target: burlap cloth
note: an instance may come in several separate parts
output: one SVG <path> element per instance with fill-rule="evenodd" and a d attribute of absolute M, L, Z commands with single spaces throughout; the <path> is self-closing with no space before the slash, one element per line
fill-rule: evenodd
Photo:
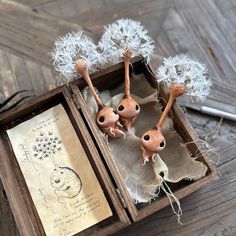
<path fill-rule="evenodd" d="M 131 78 L 131 89 L 133 96 L 140 105 L 141 111 L 130 133 L 126 133 L 126 138 L 115 139 L 109 138 L 108 142 L 111 150 L 111 157 L 114 161 L 127 188 L 131 197 L 135 203 L 148 202 L 157 197 L 160 188 L 166 193 L 168 197 L 170 196 L 178 203 L 165 181 L 176 183 L 183 179 L 194 180 L 199 179 L 206 175 L 207 168 L 203 163 L 193 159 L 185 145 L 173 127 L 172 121 L 168 118 L 167 118 L 163 127 L 163 133 L 167 144 L 165 149 L 159 153 L 155 162 L 149 161 L 146 165 L 142 165 L 143 161 L 140 146 L 140 138 L 144 132 L 154 126 L 162 113 L 162 106 L 157 98 L 158 92 L 149 85 L 143 75 L 139 75 Z M 115 106 L 123 96 L 123 84 L 121 86 L 111 91 L 106 91 L 100 92 L 100 96 L 105 104 L 111 106 Z M 91 112 L 91 115 L 95 117 L 97 110 L 95 102 L 88 89 L 84 89 L 83 94 L 84 98 Z"/>

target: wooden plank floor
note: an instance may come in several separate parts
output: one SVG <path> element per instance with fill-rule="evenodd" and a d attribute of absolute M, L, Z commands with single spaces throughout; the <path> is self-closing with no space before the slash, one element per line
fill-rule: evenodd
<path fill-rule="evenodd" d="M 37 95 L 55 87 L 57 76 L 53 69 L 51 60 L 48 53 L 51 49 L 55 39 L 69 31 L 83 30 L 97 40 L 103 29 L 103 25 L 110 23 L 119 18 L 124 17 L 140 20 L 149 30 L 157 45 L 156 58 L 182 53 L 186 53 L 206 64 L 213 76 L 214 83 L 212 93 L 205 103 L 212 106 L 236 113 L 236 0 L 197 0 L 178 0 L 174 1 L 166 0 L 69 0 L 23 0 L 7 1 L 0 1 L 0 101 L 19 89 L 32 89 Z M 221 176 L 219 180 L 189 196 L 181 201 L 182 207 L 184 213 L 182 218 L 183 226 L 179 226 L 169 207 L 139 222 L 116 234 L 117 235 L 182 235 L 205 236 L 236 235 L 236 124 L 232 122 L 223 120 L 218 137 L 211 141 L 211 145 L 217 148 L 220 155 L 220 161 L 218 165 Z M 0 236 L 12 236 L 19 235 L 4 192 L 0 182 Z M 187 114 L 189 119 L 200 135 L 208 134 L 218 123 L 219 119 L 188 110 Z M 183 99 L 179 103 L 195 108 L 196 106 Z M 157 64 L 155 57 L 151 63 Z"/>

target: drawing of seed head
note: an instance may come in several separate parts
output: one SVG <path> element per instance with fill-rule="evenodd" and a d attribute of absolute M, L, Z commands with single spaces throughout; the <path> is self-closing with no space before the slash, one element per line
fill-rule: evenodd
<path fill-rule="evenodd" d="M 60 139 L 51 132 L 46 133 L 42 132 L 40 132 L 38 136 L 35 140 L 35 143 L 32 148 L 34 152 L 34 157 L 41 160 L 49 157 L 55 154 L 61 150 L 62 150 L 62 143 Z"/>

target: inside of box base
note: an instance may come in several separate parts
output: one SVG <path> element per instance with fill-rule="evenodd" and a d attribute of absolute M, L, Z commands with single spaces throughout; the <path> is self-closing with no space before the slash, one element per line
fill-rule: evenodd
<path fill-rule="evenodd" d="M 13 143 L 16 139 L 17 134 L 11 139 L 7 132 L 7 130 L 14 128 L 24 122 L 27 122 L 35 118 L 40 117 L 41 114 L 57 107 L 61 105 L 65 111 L 85 152 L 85 153 L 94 172 L 91 176 L 95 176 L 99 183 L 101 189 L 101 193 L 106 197 L 102 200 L 107 208 L 106 213 L 102 216 L 99 214 L 94 213 L 93 218 L 93 224 L 87 227 L 83 226 L 83 216 L 74 211 L 73 212 L 74 206 L 85 213 L 78 202 L 79 200 L 84 201 L 73 197 L 73 204 L 63 202 L 63 204 L 67 209 L 55 212 L 55 218 L 52 219 L 59 224 L 57 228 L 51 228 L 47 225 L 48 232 L 44 224 L 43 227 L 47 235 L 52 235 L 59 234 L 58 229 L 62 230 L 63 234 L 70 235 L 81 231 L 82 229 L 85 235 L 94 233 L 108 226 L 120 221 L 102 178 L 99 173 L 98 169 L 86 144 L 80 129 L 77 124 L 69 106 L 63 95 L 60 93 L 32 107 L 15 117 L 6 124 L 4 126 L 4 137 L 5 146 L 9 148 L 12 152 L 10 155 L 10 160 L 13 166 L 19 166 L 19 159 L 16 157 Z M 27 207 L 33 207 L 33 211 L 38 212 L 41 200 L 41 197 L 32 199 L 32 195 L 37 191 L 35 182 L 38 176 L 34 176 L 34 170 L 30 171 L 30 175 L 32 175 L 32 181 L 31 188 L 33 185 L 35 189 L 29 189 L 29 184 L 26 180 L 24 170 L 20 167 L 15 170 L 21 191 L 24 196 L 27 203 L 31 202 Z M 93 210 L 97 207 L 91 196 L 95 196 L 94 200 L 99 201 L 96 197 L 96 193 L 91 195 L 89 195 L 89 189 L 87 189 L 84 199 L 88 196 L 88 202 L 93 203 L 93 206 L 86 205 L 81 202 L 82 206 L 87 207 L 86 214 L 93 214 Z M 72 175 L 72 183 L 70 186 L 75 186 L 75 172 L 71 171 L 73 169 L 66 169 L 68 175 Z M 36 160 L 34 164 L 37 165 L 38 162 L 43 161 L 44 166 L 50 166 L 47 162 L 47 158 L 39 160 Z M 59 188 L 55 196 L 55 202 L 61 203 L 58 199 L 61 199 L 58 193 L 61 192 Z M 42 220 L 43 213 L 40 217 L 41 222 L 49 222 L 49 215 L 52 216 L 48 213 L 46 218 Z M 89 175 L 88 174 L 79 177 L 81 181 L 86 179 Z M 33 213 L 32 217 L 38 218 L 38 213 Z M 71 198 L 63 198 L 71 202 Z M 80 223 L 76 223 L 76 219 L 80 219 Z M 86 184 L 87 183 L 82 183 L 82 189 Z M 91 221 L 91 215 L 87 221 L 87 222 Z M 24 159 L 22 163 L 28 163 Z M 57 117 L 52 123 L 56 120 L 61 118 Z M 46 194 L 44 199 L 45 200 L 48 194 Z M 68 163 L 72 164 L 72 160 Z M 38 164 L 38 168 L 40 168 L 40 164 Z M 40 208 L 41 213 L 44 212 Z M 37 118 L 34 122 L 37 123 Z M 73 233 L 70 232 L 73 228 Z M 50 197 L 54 196 L 52 193 Z M 43 208 L 45 205 L 41 204 Z M 26 137 L 22 137 L 23 140 Z M 65 179 L 71 179 L 69 177 Z M 28 211 L 32 213 L 32 210 Z M 71 210 L 73 211 L 70 215 Z M 63 132 L 65 135 L 65 130 Z M 53 190 L 49 192 L 53 192 Z"/>
<path fill-rule="evenodd" d="M 154 162 L 150 161 L 145 165 L 143 165 L 142 154 L 140 147 L 140 138 L 145 131 L 155 126 L 162 113 L 163 108 L 158 97 L 158 91 L 151 87 L 143 74 L 135 75 L 131 75 L 131 92 L 133 97 L 140 105 L 141 111 L 135 122 L 133 127 L 130 133 L 126 132 L 125 138 L 115 139 L 109 138 L 108 142 L 111 152 L 111 156 L 114 161 L 127 188 L 131 197 L 138 208 L 150 203 L 153 199 L 170 194 L 172 195 L 172 190 L 180 189 L 191 181 L 197 180 L 203 177 L 207 174 L 208 167 L 202 162 L 194 159 L 186 145 L 181 139 L 178 133 L 174 130 L 174 126 L 171 119 L 167 118 L 164 124 L 163 133 L 166 140 L 166 145 L 165 149 L 161 151 Z M 115 107 L 122 97 L 123 99 L 124 84 L 122 84 L 112 90 L 99 91 L 100 96 L 105 104 L 111 106 Z M 97 111 L 97 107 L 93 98 L 88 88 L 85 88 L 82 93 L 85 101 L 93 117 L 95 117 Z M 104 138 L 106 137 L 101 132 Z M 172 189 L 168 188 L 170 185 Z"/>

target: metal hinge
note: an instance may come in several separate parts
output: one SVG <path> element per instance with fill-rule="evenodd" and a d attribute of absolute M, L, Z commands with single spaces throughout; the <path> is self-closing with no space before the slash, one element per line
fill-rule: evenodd
<path fill-rule="evenodd" d="M 77 98 L 73 93 L 72 96 L 72 97 L 75 104 L 78 110 L 81 108 L 80 105 L 80 104 Z"/>
<path fill-rule="evenodd" d="M 116 191 L 119 199 L 121 203 L 124 208 L 127 208 L 127 206 L 123 197 L 119 189 L 117 188 L 116 187 Z"/>

